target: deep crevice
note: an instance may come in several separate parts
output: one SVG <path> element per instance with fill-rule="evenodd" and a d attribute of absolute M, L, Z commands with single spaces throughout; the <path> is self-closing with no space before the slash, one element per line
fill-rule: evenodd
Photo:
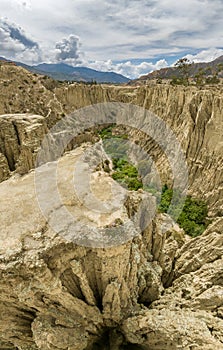
<path fill-rule="evenodd" d="M 4 153 L 3 153 L 7 161 L 9 169 L 12 173 L 13 170 L 14 172 L 16 168 L 15 167 L 15 163 L 14 159 L 12 159 L 6 152 Z"/>
<path fill-rule="evenodd" d="M 62 283 L 62 284 L 72 296 L 76 297 L 81 300 L 87 303 L 87 302 L 81 290 L 78 279 L 73 273 L 71 269 L 67 269 L 61 276 L 60 279 Z"/>
<path fill-rule="evenodd" d="M 16 121 L 12 121 L 12 124 L 15 131 L 17 142 L 20 147 L 21 145 L 20 136 L 19 135 L 18 128 L 15 122 Z"/>

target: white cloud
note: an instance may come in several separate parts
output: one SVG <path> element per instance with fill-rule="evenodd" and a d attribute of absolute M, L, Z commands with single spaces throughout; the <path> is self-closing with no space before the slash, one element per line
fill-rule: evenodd
<path fill-rule="evenodd" d="M 12 5 L 17 6 L 19 10 L 24 10 L 31 9 L 31 4 L 30 0 L 11 0 Z"/>
<path fill-rule="evenodd" d="M 185 1 L 165 0 L 127 0 L 123 1 L 107 0 L 37 0 L 1 0 L 1 15 L 6 16 L 23 27 L 28 32 L 33 34 L 45 51 L 53 49 L 55 42 L 59 42 L 62 38 L 67 37 L 72 33 L 80 37 L 83 43 L 83 50 L 89 59 L 98 61 L 117 60 L 129 60 L 135 58 L 141 58 L 156 57 L 157 53 L 165 55 L 189 52 L 199 49 L 208 49 L 212 47 L 221 47 L 223 42 L 222 25 L 223 0 L 189 0 Z"/>
<path fill-rule="evenodd" d="M 193 55 L 189 54 L 185 56 L 187 58 L 195 63 L 204 62 L 210 62 L 214 60 L 220 56 L 223 55 L 223 49 L 211 48 L 210 49 L 201 51 L 195 55 Z"/>
<path fill-rule="evenodd" d="M 133 79 L 141 75 L 146 74 L 154 70 L 160 69 L 168 66 L 167 62 L 163 59 L 156 62 L 155 64 L 151 62 L 143 62 L 136 64 L 129 61 L 124 62 L 116 63 L 111 60 L 99 60 L 91 61 L 87 59 L 85 55 L 81 50 L 81 45 L 80 38 L 75 35 L 69 35 L 69 36 L 56 43 L 56 50 L 48 51 L 48 61 L 55 62 L 61 62 L 75 66 L 83 66 L 91 68 L 96 70 L 103 71 L 112 71 L 130 78 Z"/>
<path fill-rule="evenodd" d="M 213 57 L 209 49 L 215 47 L 220 50 L 223 41 L 222 24 L 223 0 L 188 0 L 184 1 L 166 0 L 74 0 L 1 0 L 1 15 L 9 18 L 11 22 L 17 23 L 24 28 L 23 37 L 31 37 L 25 33 L 32 33 L 32 42 L 40 44 L 42 60 L 49 62 L 64 61 L 70 64 L 76 64 L 85 63 L 89 66 L 96 69 L 111 70 L 133 77 L 167 65 L 160 58 L 168 59 L 169 56 L 176 57 L 185 56 L 187 52 L 193 53 L 200 49 L 204 54 L 195 55 L 194 60 L 205 60 Z M 40 49 L 33 47 L 28 47 L 22 40 L 16 39 L 6 33 L 1 43 L 0 55 L 4 54 L 9 58 L 21 57 L 27 64 L 40 58 Z M 142 63 L 137 64 L 131 63 L 140 58 Z M 158 62 L 154 64 L 147 61 L 157 59 Z M 124 61 L 115 65 L 115 61 Z M 82 45 L 80 50 L 80 39 L 81 38 Z"/>
<path fill-rule="evenodd" d="M 52 62 L 64 62 L 71 65 L 85 66 L 94 69 L 102 71 L 113 71 L 133 79 L 140 76 L 161 68 L 167 67 L 169 63 L 164 59 L 159 59 L 154 63 L 152 62 L 140 60 L 140 63 L 135 63 L 135 60 L 127 60 L 117 63 L 113 60 L 109 59 L 105 60 L 91 60 L 89 53 L 88 55 L 81 51 L 81 46 L 80 38 L 75 35 L 69 35 L 56 42 L 53 47 L 49 47 L 46 51 L 43 46 L 42 51 L 37 42 L 30 37 L 24 30 L 6 19 L 0 19 L 0 26 L 1 55 L 16 60 L 31 64 L 38 63 L 39 61 Z M 195 62 L 208 62 L 223 54 L 223 49 L 212 48 L 207 50 L 202 50 L 195 55 L 186 55 L 187 58 Z M 162 50 L 160 47 L 153 49 L 153 55 L 161 54 Z M 175 52 L 180 52 L 179 48 L 175 47 Z M 112 47 L 107 47 L 108 51 L 112 49 Z M 123 52 L 124 49 L 119 51 Z"/>
<path fill-rule="evenodd" d="M 10 36 L 10 35 L 5 29 L 1 28 L 0 29 L 0 34 L 1 50 L 1 54 L 10 53 L 15 53 L 19 51 L 24 49 L 24 45 L 21 43 L 17 41 L 14 41 Z"/>
<path fill-rule="evenodd" d="M 41 52 L 35 48 L 31 48 L 31 49 L 26 48 L 20 52 L 17 52 L 16 57 L 15 55 L 15 60 L 19 62 L 27 63 L 28 64 L 33 65 L 42 61 L 42 59 Z"/>
<path fill-rule="evenodd" d="M 135 78 L 148 73 L 154 70 L 160 69 L 168 66 L 167 62 L 163 59 L 158 61 L 154 64 L 151 62 L 142 62 L 138 64 L 133 63 L 130 61 L 125 62 L 121 63 L 114 63 L 110 60 L 104 61 L 84 62 L 84 65 L 88 67 L 96 70 L 107 71 L 112 71 L 130 78 Z"/>
<path fill-rule="evenodd" d="M 11 59 L 16 60 L 30 64 L 38 62 L 41 58 L 48 62 L 62 62 L 73 65 L 83 65 L 97 70 L 108 71 L 112 71 L 131 77 L 136 77 L 145 71 L 147 72 L 153 68 L 152 64 L 146 62 L 135 65 L 130 62 L 115 64 L 111 60 L 90 62 L 84 58 L 84 54 L 80 50 L 81 45 L 80 38 L 74 35 L 70 35 L 67 37 L 56 43 L 55 48 L 50 50 L 42 57 L 40 57 L 40 50 L 37 43 L 31 40 L 23 30 L 14 24 L 3 18 L 0 22 L 0 31 L 1 55 Z"/>

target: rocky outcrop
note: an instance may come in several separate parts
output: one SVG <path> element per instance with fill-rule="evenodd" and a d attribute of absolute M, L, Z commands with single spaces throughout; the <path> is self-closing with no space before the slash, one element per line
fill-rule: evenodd
<path fill-rule="evenodd" d="M 123 331 L 126 332 L 128 340 L 134 343 L 145 345 L 149 348 L 154 349 L 175 349 L 179 348 L 186 349 L 223 349 L 222 326 L 222 307 L 223 303 L 222 284 L 222 234 L 223 220 L 219 219 L 200 237 L 189 241 L 182 246 L 178 251 L 175 257 L 173 284 L 170 288 L 166 289 L 162 297 L 150 305 L 150 310 L 144 313 L 126 320 L 123 324 Z"/>
<path fill-rule="evenodd" d="M 6 158 L 1 152 L 0 155 L 0 182 L 4 181 L 5 180 L 10 177 L 10 171 L 7 159 Z"/>
<path fill-rule="evenodd" d="M 0 92 L 1 96 L 0 107 L 0 114 L 32 114 L 45 116 L 48 126 L 52 126 L 57 121 L 64 115 L 63 105 L 55 98 L 53 90 L 59 83 L 56 82 L 49 78 L 31 73 L 21 67 L 10 65 L 0 65 Z"/>
<path fill-rule="evenodd" d="M 0 116 L 0 122 L 1 126 L 0 133 L 0 157 L 1 161 L 0 166 L 0 181 L 2 181 L 9 177 L 10 173 L 16 171 L 21 174 L 25 174 L 31 169 L 35 167 L 35 163 L 36 155 L 39 150 L 42 140 L 47 131 L 46 119 L 42 116 L 25 114 L 18 114 L 16 115 L 4 115 Z"/>
<path fill-rule="evenodd" d="M 50 162 L 21 177 L 14 177 L 0 184 L 1 207 L 0 220 L 5 225 L 1 227 L 0 244 L 0 286 L 1 290 L 0 303 L 0 348 L 5 349 L 39 349 L 43 350 L 52 349 L 92 350 L 101 349 L 155 349 L 159 350 L 180 349 L 223 349 L 222 290 L 222 239 L 223 221 L 219 219 L 200 237 L 193 239 L 187 239 L 177 225 L 166 215 L 154 215 L 154 197 L 141 191 L 131 193 L 119 186 L 102 168 L 106 156 L 100 144 L 93 147 L 87 144 L 66 154 L 57 162 Z M 87 184 L 77 188 L 79 173 L 83 176 L 88 172 L 91 192 L 83 190 Z"/>
<path fill-rule="evenodd" d="M 45 136 L 49 131 L 46 118 L 42 116 L 30 114 L 9 114 L 0 116 L 0 123 L 1 127 L 0 132 L 0 182 L 5 180 L 15 173 L 22 175 L 27 173 L 36 167 L 37 156 Z M 89 141 L 94 142 L 99 138 L 95 136 L 94 131 L 88 131 L 76 136 L 68 149 L 72 149 L 84 142 Z"/>
<path fill-rule="evenodd" d="M 140 106 L 150 111 L 163 120 L 171 129 L 175 134 L 182 148 L 185 153 L 188 164 L 189 176 L 189 192 L 198 198 L 202 198 L 208 202 L 211 216 L 222 215 L 223 205 L 222 199 L 223 195 L 222 181 L 223 147 L 222 110 L 223 110 L 222 87 L 213 88 L 179 87 L 158 84 L 153 86 L 141 87 L 83 86 L 71 85 L 65 88 L 56 88 L 55 93 L 57 97 L 65 108 L 66 114 L 76 109 L 96 103 L 116 101 Z M 155 161 L 162 178 L 168 182 L 170 175 L 168 161 L 165 156 L 157 146 L 152 139 L 152 134 L 150 139 L 139 130 L 133 130 L 127 133 L 131 135 L 132 140 L 144 148 Z"/>
<path fill-rule="evenodd" d="M 140 345 L 139 349 L 167 350 L 184 349 L 205 349 L 209 350 L 216 349 L 220 350 L 223 348 L 222 341 L 222 334 L 221 330 L 223 324 L 222 320 L 216 319 L 207 313 L 199 311 L 197 313 L 190 310 L 176 310 L 172 311 L 167 308 L 162 310 L 150 310 L 138 316 L 127 319 L 123 324 L 123 331 L 127 338 L 131 343 Z"/>

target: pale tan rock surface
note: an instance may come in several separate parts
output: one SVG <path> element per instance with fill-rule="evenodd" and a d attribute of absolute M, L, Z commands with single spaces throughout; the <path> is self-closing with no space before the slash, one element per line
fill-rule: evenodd
<path fill-rule="evenodd" d="M 92 191 L 96 199 L 107 202 L 110 197 L 111 212 L 101 213 L 93 209 L 94 199 L 80 195 L 75 190 L 73 176 L 76 163 L 79 167 L 80 156 L 89 149 L 93 160 L 98 150 L 87 144 L 64 155 L 59 161 L 57 171 L 57 186 L 60 196 L 60 205 L 52 194 L 55 186 L 52 176 L 56 162 L 49 163 L 38 169 L 38 175 L 33 172 L 20 177 L 16 176 L 0 184 L 1 207 L 0 214 L 0 222 L 5 224 L 1 228 L 0 271 L 1 275 L 0 284 L 1 291 L 0 302 L 0 348 L 5 349 L 39 349 L 43 350 L 52 349 L 92 350 L 99 349 L 193 349 L 223 349 L 222 292 L 223 285 L 221 252 L 222 246 L 222 223 L 220 219 L 210 227 L 204 235 L 194 240 L 186 241 L 177 225 L 166 215 L 157 215 L 141 234 L 138 224 L 145 215 L 143 203 L 154 206 L 154 197 L 141 191 L 131 193 L 123 189 L 99 168 L 90 170 Z M 113 243 L 103 248 L 95 247 L 95 242 L 100 241 L 101 227 L 110 227 L 113 236 L 106 241 Z M 200 253 L 207 250 L 207 241 L 212 242 L 211 249 L 217 253 L 210 258 L 210 254 Z M 83 238 L 83 234 L 87 236 L 90 246 L 77 245 Z M 63 206 L 72 217 L 72 224 L 61 212 Z M 100 179 L 100 190 L 97 197 L 98 175 Z M 117 218 L 120 220 L 118 225 L 113 226 Z M 54 231 L 61 225 L 59 233 Z M 38 190 L 43 194 L 37 197 Z M 200 259 L 202 266 L 196 263 Z M 46 184 L 49 191 L 44 191 Z M 183 262 L 182 257 L 187 254 Z"/>
<path fill-rule="evenodd" d="M 47 120 L 47 125 L 52 126 L 63 114 L 63 107 L 57 99 L 55 98 L 53 90 L 57 84 L 56 82 L 49 78 L 41 76 L 38 76 L 29 72 L 23 68 L 17 66 L 5 65 L 0 65 L 0 92 L 1 96 L 0 105 L 0 114 L 18 114 L 25 113 L 39 115 L 43 115 Z"/>
<path fill-rule="evenodd" d="M 0 181 L 4 180 L 9 176 L 10 172 L 16 171 L 21 174 L 25 174 L 31 169 L 35 167 L 36 154 L 39 150 L 42 140 L 47 131 L 46 119 L 42 116 L 37 115 L 21 114 L 11 115 L 0 115 L 0 138 L 1 164 Z"/>
<path fill-rule="evenodd" d="M 124 321 L 122 328 L 124 333 L 129 341 L 134 344 L 140 344 L 142 349 L 165 350 L 185 349 L 186 350 L 194 349 L 205 350 L 210 350 L 215 349 L 219 350 L 223 349 L 222 338 L 222 331 L 223 321 L 215 318 L 203 312 L 194 312 L 190 310 L 174 310 L 165 309 L 161 310 L 150 310 L 139 316 L 130 318 Z"/>
<path fill-rule="evenodd" d="M 65 107 L 65 112 L 69 113 L 75 109 L 96 103 L 116 101 L 140 106 L 154 113 L 159 117 L 162 118 L 176 135 L 185 153 L 188 164 L 189 174 L 189 189 L 193 195 L 200 197 L 207 201 L 211 209 L 211 213 L 222 215 L 223 201 L 222 175 L 223 153 L 223 131 L 222 112 L 223 108 L 222 87 L 211 88 L 205 87 L 202 90 L 195 87 L 176 87 L 165 85 L 158 85 L 142 87 L 129 87 L 99 86 L 91 87 L 74 84 L 66 88 L 56 88 L 55 92 L 57 97 Z M 144 135 L 135 129 L 131 133 L 132 139 L 144 147 L 155 160 L 160 173 L 163 174 L 163 179 L 168 180 L 169 175 L 165 172 L 168 167 L 168 161 L 159 148 L 150 140 L 146 140 Z"/>

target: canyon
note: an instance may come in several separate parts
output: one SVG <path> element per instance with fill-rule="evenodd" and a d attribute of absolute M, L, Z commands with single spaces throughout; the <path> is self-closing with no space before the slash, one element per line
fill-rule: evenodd
<path fill-rule="evenodd" d="M 1 275 L 0 318 L 0 348 L 13 350 L 48 349 L 90 350 L 105 349 L 117 350 L 128 349 L 174 350 L 179 349 L 223 349 L 223 239 L 223 132 L 222 113 L 223 107 L 222 86 L 195 87 L 173 86 L 165 84 L 151 84 L 147 86 L 127 86 L 72 84 L 59 83 L 47 78 L 32 74 L 20 67 L 3 65 L 0 69 L 0 127 L 0 182 L 1 203 L 0 210 L 1 230 L 0 271 Z M 192 239 L 166 214 L 157 213 L 154 196 L 142 190 L 128 191 L 114 181 L 103 166 L 110 162 L 104 150 L 97 132 L 98 127 L 114 123 L 112 113 L 103 121 L 91 123 L 92 111 L 105 113 L 103 108 L 111 104 L 117 108 L 125 106 L 134 111 L 133 120 L 142 111 L 140 127 L 147 124 L 147 111 L 158 117 L 174 134 L 185 156 L 188 172 L 188 193 L 207 202 L 210 224 L 202 235 Z M 168 157 L 154 140 L 152 133 L 146 134 L 143 128 L 125 125 L 120 118 L 119 129 L 127 134 L 132 143 L 143 149 L 153 159 L 162 182 L 171 186 L 174 180 Z M 67 116 L 71 116 L 75 123 L 75 137 L 54 160 L 48 151 L 46 159 L 38 159 L 42 142 L 49 131 L 53 129 L 52 138 L 46 140 L 47 150 L 57 145 L 64 130 L 56 128 Z M 75 191 L 73 173 L 75 168 L 80 181 L 87 168 L 93 198 L 84 187 Z M 94 208 L 97 203 L 106 203 L 106 212 L 100 212 Z M 162 131 L 155 127 L 158 136 L 162 138 Z M 56 167 L 58 182 L 54 182 Z M 179 164 L 175 164 L 176 169 L 180 172 Z"/>

